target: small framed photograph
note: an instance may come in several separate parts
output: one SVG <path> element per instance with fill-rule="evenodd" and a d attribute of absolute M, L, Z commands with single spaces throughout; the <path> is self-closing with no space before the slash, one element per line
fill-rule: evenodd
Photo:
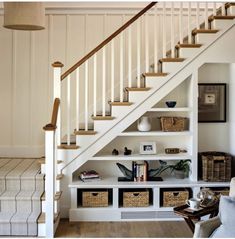
<path fill-rule="evenodd" d="M 140 154 L 155 154 L 157 153 L 156 144 L 155 142 L 141 142 L 140 145 Z"/>
<path fill-rule="evenodd" d="M 198 84 L 198 122 L 209 122 L 207 123 L 216 122 L 226 122 L 226 84 L 222 83 L 204 83 L 202 84 Z"/>

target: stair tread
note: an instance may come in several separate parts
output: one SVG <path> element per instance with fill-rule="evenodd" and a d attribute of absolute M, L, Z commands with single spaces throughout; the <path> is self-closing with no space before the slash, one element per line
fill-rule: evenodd
<path fill-rule="evenodd" d="M 5 193 L 4 191 L 2 195 L 1 193 L 0 200 L 15 200 L 16 196 L 20 191 L 18 190 L 6 190 Z"/>
<path fill-rule="evenodd" d="M 208 33 L 213 34 L 218 32 L 220 30 L 214 29 L 196 29 L 192 31 L 192 34 L 195 35 L 199 33 Z"/>
<path fill-rule="evenodd" d="M 97 134 L 97 132 L 93 130 L 85 130 L 79 129 L 77 132 L 75 129 L 74 134 L 77 135 L 93 135 Z"/>
<path fill-rule="evenodd" d="M 45 164 L 45 158 L 40 158 L 42 159 L 38 159 L 38 163 L 41 164 Z M 57 164 L 60 164 L 64 162 L 61 160 L 57 160 Z"/>
<path fill-rule="evenodd" d="M 231 15 L 221 16 L 223 15 L 218 15 L 216 16 L 210 16 L 208 20 L 210 21 L 217 20 L 231 20 L 235 18 L 235 16 Z"/>
<path fill-rule="evenodd" d="M 45 213 L 41 213 L 38 219 L 38 223 L 40 224 L 41 223 L 45 223 Z M 59 216 L 59 213 L 55 213 L 54 216 L 54 223 L 56 221 Z"/>
<path fill-rule="evenodd" d="M 28 218 L 28 223 L 33 223 L 37 222 L 38 219 L 41 213 L 40 211 L 33 211 Z"/>
<path fill-rule="evenodd" d="M 58 201 L 60 198 L 62 194 L 62 191 L 59 191 L 55 193 L 55 195 L 54 200 Z M 41 198 L 42 201 L 45 201 L 45 196 L 46 196 L 45 192 L 44 192 Z"/>
<path fill-rule="evenodd" d="M 35 191 L 21 191 L 17 194 L 16 199 L 17 200 L 31 200 L 33 195 Z"/>
<path fill-rule="evenodd" d="M 12 222 L 10 223 L 26 223 L 28 220 L 29 215 L 30 217 L 31 212 L 25 213 L 20 212 L 16 212 L 13 216 L 10 221 Z"/>
<path fill-rule="evenodd" d="M 145 77 L 164 77 L 168 75 L 168 73 L 164 73 L 161 72 L 157 73 L 143 73 L 142 75 Z"/>
<path fill-rule="evenodd" d="M 128 101 L 121 102 L 117 101 L 111 102 L 110 100 L 109 104 L 112 106 L 129 106 L 133 104 L 132 102 L 126 102 Z"/>
<path fill-rule="evenodd" d="M 56 179 L 57 180 L 59 180 L 63 178 L 64 176 L 64 174 L 57 174 Z"/>
<path fill-rule="evenodd" d="M 189 44 L 185 43 L 183 44 L 178 44 L 176 45 L 176 49 L 183 48 L 199 48 L 203 45 L 201 44 Z"/>
<path fill-rule="evenodd" d="M 95 116 L 92 116 L 92 119 L 95 120 L 111 120 L 115 119 L 115 117 L 108 115 L 105 116 L 99 115 Z"/>
<path fill-rule="evenodd" d="M 125 89 L 128 91 L 147 91 L 151 89 L 150 87 L 126 87 Z"/>
<path fill-rule="evenodd" d="M 12 160 L 8 160 L 10 161 L 2 167 L 0 169 L 0 179 L 5 179 L 5 176 L 14 168 L 23 160 L 21 159 L 10 159 Z"/>
<path fill-rule="evenodd" d="M 185 60 L 184 58 L 163 58 L 159 60 L 161 63 L 164 62 L 181 62 Z"/>
<path fill-rule="evenodd" d="M 69 149 L 67 150 L 72 149 L 77 149 L 80 147 L 76 145 L 72 145 L 62 144 L 56 147 L 59 149 Z"/>

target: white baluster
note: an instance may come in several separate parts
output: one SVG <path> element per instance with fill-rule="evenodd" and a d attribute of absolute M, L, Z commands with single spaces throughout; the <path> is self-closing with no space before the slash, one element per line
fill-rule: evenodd
<path fill-rule="evenodd" d="M 198 1 L 196 4 L 196 29 L 200 29 L 200 4 Z"/>
<path fill-rule="evenodd" d="M 175 3 L 171 2 L 171 38 L 170 36 L 171 42 L 171 56 L 173 59 L 175 55 L 174 52 L 175 48 L 174 41 L 175 36 L 174 33 L 174 4 Z"/>
<path fill-rule="evenodd" d="M 94 118 L 96 115 L 96 111 L 97 111 L 96 107 L 97 101 L 96 103 L 97 87 L 97 56 L 98 55 L 94 54 L 93 65 L 93 114 Z"/>
<path fill-rule="evenodd" d="M 149 37 L 148 22 L 148 14 L 146 14 L 145 17 L 145 72 L 146 72 L 150 71 L 148 70 L 149 68 Z"/>
<path fill-rule="evenodd" d="M 123 102 L 123 84 L 124 86 L 123 80 L 124 82 L 123 67 L 124 62 L 123 59 L 123 33 L 124 32 L 120 33 L 120 102 Z"/>
<path fill-rule="evenodd" d="M 105 110 L 106 100 L 106 49 L 104 45 L 103 49 L 102 60 L 102 74 L 103 72 L 102 79 L 102 115 L 105 116 L 106 114 Z"/>
<path fill-rule="evenodd" d="M 213 15 L 216 16 L 217 14 L 216 3 L 214 1 L 213 6 Z"/>
<path fill-rule="evenodd" d="M 77 130 L 78 132 L 80 128 L 79 124 L 79 120 L 80 104 L 80 96 L 79 98 L 80 94 L 80 90 L 79 75 L 79 68 L 77 68 L 76 71 L 76 124 Z"/>
<path fill-rule="evenodd" d="M 115 64 L 114 58 L 115 60 L 114 55 L 114 38 L 111 42 L 111 102 L 114 102 L 114 62 Z"/>
<path fill-rule="evenodd" d="M 67 78 L 67 145 L 70 145 L 70 129 L 71 125 L 70 127 L 71 124 L 70 119 L 71 121 L 70 116 L 71 109 L 70 94 L 70 75 L 68 75 Z"/>
<path fill-rule="evenodd" d="M 181 45 L 183 42 L 183 4 L 184 3 L 180 2 L 179 17 L 179 39 Z"/>
<path fill-rule="evenodd" d="M 158 20 L 157 9 L 157 5 L 155 5 L 154 23 L 154 71 L 157 72 L 158 72 Z"/>
<path fill-rule="evenodd" d="M 141 49 L 139 48 L 141 47 L 140 40 L 141 42 L 140 35 L 140 20 L 141 19 L 137 20 L 137 87 L 140 88 L 140 53 Z"/>
<path fill-rule="evenodd" d="M 191 44 L 192 42 L 192 38 L 191 29 L 192 31 L 191 26 L 191 2 L 189 2 L 188 5 L 188 43 Z"/>
<path fill-rule="evenodd" d="M 132 34 L 131 36 L 132 33 L 131 28 L 132 30 L 131 26 L 129 26 L 128 33 L 128 87 L 131 87 L 132 85 L 132 36 L 131 38 Z"/>
<path fill-rule="evenodd" d="M 204 16 L 205 20 L 204 18 L 205 24 L 205 29 L 208 29 L 208 2 L 205 2 L 205 16 L 204 14 L 205 18 Z"/>
<path fill-rule="evenodd" d="M 226 15 L 225 4 L 223 3 L 222 2 L 221 11 L 222 16 L 225 16 Z"/>
<path fill-rule="evenodd" d="M 89 92 L 89 86 L 88 71 L 88 59 L 85 63 L 85 131 L 89 130 L 88 129 L 88 95 L 89 97 L 88 93 L 89 94 L 88 90 Z"/>
<path fill-rule="evenodd" d="M 163 33 L 162 35 L 163 39 L 162 46 L 163 48 L 162 47 L 163 54 L 163 58 L 167 57 L 166 56 L 166 4 L 167 3 L 163 2 Z"/>

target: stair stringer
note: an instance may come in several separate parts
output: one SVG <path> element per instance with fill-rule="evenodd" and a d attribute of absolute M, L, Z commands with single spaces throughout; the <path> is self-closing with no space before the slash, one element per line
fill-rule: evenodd
<path fill-rule="evenodd" d="M 160 78 L 164 78 L 165 82 L 159 88 L 151 89 L 145 99 L 142 99 L 142 102 L 134 104 L 129 112 L 119 120 L 117 119 L 114 120 L 114 125 L 109 129 L 101 135 L 96 137 L 92 136 L 84 136 L 87 137 L 94 137 L 94 141 L 85 149 L 83 151 L 75 150 L 68 151 L 60 150 L 60 153 L 64 152 L 65 154 L 61 157 L 75 158 L 62 168 L 63 171 L 66 167 L 69 172 L 70 170 L 74 171 L 87 161 L 87 159 L 91 157 L 95 154 L 112 140 L 132 123 L 135 121 L 155 104 L 181 83 L 196 70 L 203 64 L 207 62 L 234 62 L 229 59 L 222 61 L 222 56 L 232 56 L 230 47 L 226 53 L 224 48 L 225 44 L 222 38 L 226 37 L 226 33 L 230 32 L 230 30 L 234 28 L 235 21 L 233 19 L 230 26 L 224 30 L 217 33 L 216 36 L 217 36 L 210 44 L 203 46 L 200 52 L 199 52 L 192 58 L 185 60 L 176 72 L 172 73 L 165 77 L 159 77 L 155 79 L 152 77 L 152 80 L 157 82 Z M 214 48 L 216 43 L 220 43 L 221 42 L 222 46 L 221 53 L 218 52 L 219 46 L 214 51 L 209 53 Z M 100 143 L 99 141 L 103 141 L 105 143 Z M 87 154 L 88 150 L 92 152 Z M 78 158 L 79 156 L 79 160 L 75 160 Z"/>
<path fill-rule="evenodd" d="M 64 194 L 62 195 L 67 195 L 67 198 L 64 198 L 61 204 L 62 209 L 69 209 L 70 201 L 70 195 L 69 191 L 68 186 L 72 181 L 72 173 L 87 161 L 92 159 L 93 156 L 104 147 L 114 139 L 131 124 L 147 111 L 159 101 L 173 90 L 180 84 L 188 77 L 198 70 L 204 63 L 235 63 L 235 49 L 230 47 L 225 48 L 225 46 L 230 46 L 235 36 L 235 29 L 234 25 L 235 21 L 233 20 L 231 25 L 224 30 L 219 32 L 216 38 L 211 43 L 206 46 L 203 46 L 201 51 L 199 52 L 191 59 L 186 60 L 178 70 L 178 71 L 169 75 L 165 84 L 161 86 L 157 91 L 151 92 L 151 95 L 136 107 L 130 112 L 120 121 L 109 130 L 105 134 L 92 144 L 72 161 L 62 169 L 65 176 L 62 183 L 63 187 Z M 71 156 L 68 151 L 65 152 L 67 157 Z"/>

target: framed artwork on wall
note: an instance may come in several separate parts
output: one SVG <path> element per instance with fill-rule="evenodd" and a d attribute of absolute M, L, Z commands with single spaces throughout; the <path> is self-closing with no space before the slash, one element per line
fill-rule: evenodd
<path fill-rule="evenodd" d="M 200 83 L 202 84 L 198 84 L 198 122 L 209 122 L 207 123 L 216 122 L 226 122 L 226 84 L 224 83 Z"/>

